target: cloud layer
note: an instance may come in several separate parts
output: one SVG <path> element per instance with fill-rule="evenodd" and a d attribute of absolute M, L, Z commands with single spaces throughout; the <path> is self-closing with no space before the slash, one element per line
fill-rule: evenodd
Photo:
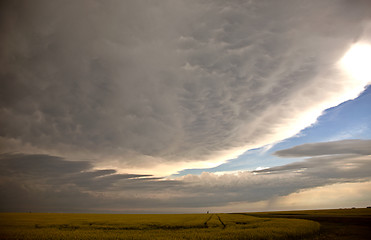
<path fill-rule="evenodd" d="M 370 3 L 366 1 L 349 2 L 345 1 L 287 1 L 283 2 L 249 1 L 139 1 L 41 1 L 3 1 L 0 16 L 0 53 L 0 116 L 0 134 L 1 152 L 17 152 L 63 156 L 73 160 L 88 159 L 101 168 L 113 167 L 133 172 L 139 171 L 164 175 L 186 168 L 203 166 L 198 162 L 219 163 L 237 155 L 250 148 L 268 144 L 291 136 L 315 121 L 323 110 L 357 96 L 364 88 L 365 83 L 349 78 L 336 64 L 353 42 L 369 38 Z"/>
<path fill-rule="evenodd" d="M 349 140 L 336 141 L 330 142 L 312 143 L 300 145 L 292 148 L 278 151 L 274 153 L 276 155 L 280 157 L 298 157 L 319 156 L 323 155 L 344 154 L 352 154 L 367 155 L 371 155 L 371 140 L 365 140 L 351 139 Z"/>
<path fill-rule="evenodd" d="M 245 207 L 251 210 L 251 204 L 258 206 L 262 202 L 268 205 L 277 206 L 277 202 L 283 206 L 289 207 L 288 202 L 294 206 L 296 196 L 306 196 L 307 192 L 328 192 L 329 186 L 336 186 L 339 196 L 343 196 L 345 192 L 350 191 L 349 183 L 353 183 L 351 191 L 360 194 L 357 199 L 368 199 L 369 191 L 361 193 L 365 187 L 371 184 L 371 157 L 370 153 L 336 152 L 332 151 L 332 155 L 318 156 L 314 153 L 314 157 L 308 158 L 302 161 L 281 166 L 252 172 L 247 171 L 234 174 L 217 175 L 212 173 L 204 173 L 200 175 L 187 175 L 174 180 L 168 180 L 140 174 L 122 174 L 110 169 L 94 170 L 91 163 L 83 161 L 69 161 L 62 158 L 46 155 L 2 154 L 0 158 L 1 179 L 0 184 L 0 192 L 3 197 L 0 200 L 0 211 L 48 211 L 103 212 L 111 211 L 120 212 L 182 212 L 186 211 L 197 212 L 207 209 L 223 209 L 223 211 L 236 211 L 233 205 L 239 204 L 239 211 L 244 211 Z M 328 206 L 336 194 L 329 198 L 327 202 L 322 197 L 320 202 L 314 193 L 312 200 L 308 200 L 307 207 L 314 203 L 323 202 L 316 208 Z M 361 145 L 371 147 L 370 141 L 364 140 L 348 140 L 348 146 L 355 146 Z M 354 205 L 354 198 L 342 199 L 343 207 Z M 343 145 L 345 141 L 331 142 L 333 147 Z M 321 149 L 326 143 L 311 144 Z M 308 144 L 298 147 L 304 147 Z"/>

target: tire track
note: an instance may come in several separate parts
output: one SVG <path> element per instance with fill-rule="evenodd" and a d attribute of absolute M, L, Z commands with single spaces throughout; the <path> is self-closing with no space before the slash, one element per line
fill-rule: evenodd
<path fill-rule="evenodd" d="M 220 222 L 223 226 L 223 230 L 226 226 L 221 219 L 219 215 L 216 215 L 218 218 Z"/>
<path fill-rule="evenodd" d="M 210 221 L 214 214 L 211 214 L 210 216 L 204 223 L 205 228 L 209 228 L 208 227 L 207 223 Z"/>

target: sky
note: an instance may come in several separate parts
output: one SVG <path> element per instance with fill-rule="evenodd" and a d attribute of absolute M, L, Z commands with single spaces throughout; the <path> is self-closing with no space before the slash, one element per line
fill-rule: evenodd
<path fill-rule="evenodd" d="M 234 212 L 355 207 L 365 207 L 371 204 L 371 31 L 371 2 L 366 0 L 210 1 L 206 0 L 102 1 L 95 0 L 61 1 L 54 0 L 16 1 L 0 2 L 0 164 L 0 212 L 13 212 L 179 213 L 207 212 Z"/>

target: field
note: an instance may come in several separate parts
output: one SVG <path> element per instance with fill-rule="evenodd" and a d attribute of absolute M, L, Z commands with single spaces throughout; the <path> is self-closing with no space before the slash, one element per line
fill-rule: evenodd
<path fill-rule="evenodd" d="M 266 218 L 305 219 L 315 221 L 321 224 L 320 230 L 318 235 L 309 239 L 324 240 L 331 239 L 346 240 L 355 239 L 359 240 L 364 239 L 371 239 L 371 208 L 360 208 L 356 209 L 344 209 L 322 210 L 293 211 L 270 212 L 254 213 L 244 213 L 249 216 L 253 216 Z"/>
<path fill-rule="evenodd" d="M 371 209 L 338 209 L 332 210 L 290 211 L 253 213 L 213 214 L 73 214 L 51 213 L 0 213 L 0 239 L 313 239 L 317 240 L 330 239 L 370 239 L 371 233 Z"/>
<path fill-rule="evenodd" d="M 320 227 L 318 223 L 310 220 L 260 217 L 250 216 L 243 214 L 163 214 L 154 215 L 138 214 L 68 214 L 46 213 L 0 213 L 0 239 L 298 239 L 316 236 Z"/>

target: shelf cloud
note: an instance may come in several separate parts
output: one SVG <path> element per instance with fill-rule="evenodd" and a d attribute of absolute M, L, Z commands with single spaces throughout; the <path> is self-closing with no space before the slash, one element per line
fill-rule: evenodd
<path fill-rule="evenodd" d="M 138 1 L 95 0 L 63 1 L 56 0 L 6 1 L 0 3 L 0 196 L 0 211 L 33 209 L 41 211 L 119 211 L 143 211 L 154 206 L 161 208 L 200 208 L 209 206 L 220 207 L 239 202 L 258 202 L 289 195 L 301 190 L 347 182 L 370 182 L 370 140 L 356 140 L 306 144 L 275 152 L 279 157 L 308 157 L 302 161 L 252 172 L 248 171 L 226 174 L 205 173 L 169 179 L 184 169 L 203 169 L 218 166 L 239 156 L 247 150 L 274 144 L 297 134 L 303 129 L 314 124 L 323 111 L 358 96 L 371 82 L 358 79 L 345 70 L 340 61 L 351 47 L 360 43 L 367 44 L 371 36 L 371 1 L 300 1 L 296 0 L 274 1 L 226 1 L 170 0 Z"/>
<path fill-rule="evenodd" d="M 166 175 L 187 167 L 212 166 L 234 157 L 251 148 L 273 143 L 293 135 L 314 122 L 323 110 L 357 96 L 364 89 L 365 84 L 349 77 L 336 64 L 352 43 L 370 37 L 370 17 L 367 11 L 368 2 L 298 1 L 275 2 L 249 1 L 242 3 L 235 1 L 103 1 L 75 1 L 71 2 L 53 1 L 4 1 L 1 10 L 1 56 L 0 61 L 1 93 L 0 106 L 1 122 L 0 139 L 2 152 L 42 153 L 67 157 L 71 159 L 88 159 L 101 167 L 115 166 L 124 171 L 145 171 L 149 174 Z"/>

